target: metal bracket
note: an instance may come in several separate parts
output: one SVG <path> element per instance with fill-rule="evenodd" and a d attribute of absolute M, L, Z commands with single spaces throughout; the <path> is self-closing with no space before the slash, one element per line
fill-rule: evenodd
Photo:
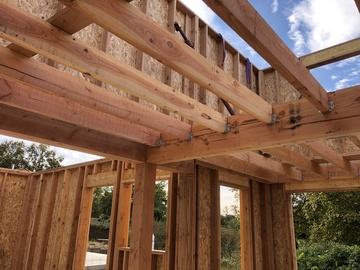
<path fill-rule="evenodd" d="M 229 133 L 231 130 L 231 126 L 229 123 L 225 125 L 225 128 L 224 133 Z"/>
<path fill-rule="evenodd" d="M 187 141 L 192 141 L 194 137 L 192 132 L 189 132 L 189 135 Z"/>
<path fill-rule="evenodd" d="M 332 175 L 329 171 L 328 175 L 328 179 L 331 179 L 332 177 Z"/>
<path fill-rule="evenodd" d="M 329 104 L 329 112 L 332 112 L 334 110 L 335 106 L 334 101 L 330 101 Z"/>
<path fill-rule="evenodd" d="M 156 144 L 157 147 L 161 147 L 163 144 L 163 139 L 160 137 Z"/>
<path fill-rule="evenodd" d="M 271 119 L 271 124 L 275 124 L 277 120 L 277 115 L 276 114 L 272 114 Z"/>

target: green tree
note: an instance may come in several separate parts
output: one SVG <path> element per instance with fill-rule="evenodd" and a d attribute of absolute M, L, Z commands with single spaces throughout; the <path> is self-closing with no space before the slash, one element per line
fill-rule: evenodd
<path fill-rule="evenodd" d="M 14 169 L 25 169 L 31 171 L 40 171 L 60 167 L 62 162 L 64 158 L 61 156 L 57 156 L 55 151 L 51 150 L 49 146 L 42 144 L 38 144 L 34 143 L 27 147 L 24 142 L 20 141 L 6 141 L 0 144 L 0 167 Z"/>

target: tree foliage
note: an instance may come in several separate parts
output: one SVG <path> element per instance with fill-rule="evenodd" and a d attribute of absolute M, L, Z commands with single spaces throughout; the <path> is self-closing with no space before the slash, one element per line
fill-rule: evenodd
<path fill-rule="evenodd" d="M 6 141 L 0 144 L 0 167 L 4 168 L 17 169 L 25 169 L 31 171 L 40 171 L 60 167 L 62 162 L 64 158 L 61 156 L 57 156 L 55 151 L 51 150 L 49 146 L 42 144 L 38 144 L 34 143 L 27 147 L 24 142 L 20 141 Z"/>
<path fill-rule="evenodd" d="M 317 242 L 332 241 L 348 245 L 360 245 L 360 232 L 354 228 L 360 228 L 360 192 L 321 192 L 319 193 L 314 193 L 302 194 L 295 196 L 294 205 L 294 215 L 295 227 L 297 235 L 309 239 L 313 242 Z"/>

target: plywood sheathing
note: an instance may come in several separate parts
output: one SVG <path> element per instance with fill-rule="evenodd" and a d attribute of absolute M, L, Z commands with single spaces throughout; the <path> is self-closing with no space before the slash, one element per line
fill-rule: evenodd
<path fill-rule="evenodd" d="M 27 175 L 17 174 L 11 171 L 0 169 L 0 239 L 0 269 L 10 269 L 12 254 L 17 236 L 18 223 L 17 222 L 20 215 L 22 203 L 25 197 L 25 188 L 28 177 Z"/>

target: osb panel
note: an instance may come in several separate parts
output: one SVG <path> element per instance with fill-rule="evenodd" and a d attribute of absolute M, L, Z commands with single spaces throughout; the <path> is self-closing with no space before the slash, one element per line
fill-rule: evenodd
<path fill-rule="evenodd" d="M 335 151 L 339 153 L 346 153 L 357 152 L 359 151 L 359 147 L 358 147 L 350 140 L 346 137 L 337 137 L 339 138 L 330 139 L 326 140 L 326 144 Z"/>
<path fill-rule="evenodd" d="M 276 73 L 273 72 L 269 73 L 265 73 L 264 76 L 264 86 L 265 88 L 263 92 L 264 92 L 264 94 L 263 98 L 269 103 L 273 105 L 277 104 L 277 95 L 276 91 L 275 74 Z"/>
<path fill-rule="evenodd" d="M 282 185 L 272 185 L 271 188 L 272 210 L 273 225 L 274 253 L 275 265 L 275 269 L 288 269 L 288 253 L 286 248 L 286 244 L 288 240 L 285 231 L 286 227 L 285 212 L 284 201 L 285 203 L 285 193 Z"/>
<path fill-rule="evenodd" d="M 279 91 L 280 93 L 280 97 L 279 101 L 280 103 L 284 103 L 292 101 L 299 99 L 300 95 L 300 94 L 294 87 L 290 85 L 288 81 L 284 79 L 280 74 L 279 76 L 279 86 L 281 90 Z"/>
<path fill-rule="evenodd" d="M 56 0 L 7 0 L 7 2 L 18 6 L 20 9 L 25 11 L 38 17 L 39 18 L 46 20 L 55 14 L 57 9 L 63 5 Z"/>
<path fill-rule="evenodd" d="M 251 181 L 251 195 L 252 211 L 253 219 L 254 241 L 254 247 L 255 265 L 255 269 L 259 270 L 263 269 L 262 264 L 263 264 L 262 257 L 263 259 L 262 250 L 262 242 L 261 221 L 260 196 L 260 194 L 259 183 L 255 181 Z"/>
<path fill-rule="evenodd" d="M 203 167 L 199 167 L 197 179 L 198 183 L 198 207 L 197 205 L 198 213 L 198 218 L 197 216 L 198 223 L 197 242 L 198 257 L 202 259 L 198 259 L 198 269 L 211 269 L 210 264 L 210 257 L 211 235 L 211 228 L 210 224 L 211 218 L 211 212 L 210 205 L 211 207 L 210 194 L 210 170 Z"/>
<path fill-rule="evenodd" d="M 16 236 L 18 225 L 18 220 L 21 208 L 25 190 L 25 185 L 28 178 L 27 176 L 13 175 L 9 174 L 4 185 L 4 191 L 0 206 L 0 269 L 10 269 L 11 262 L 12 258 L 12 254 L 15 244 Z M 5 174 L 0 172 L 0 184 L 5 178 Z"/>
<path fill-rule="evenodd" d="M 168 5 L 168 0 L 147 0 L 150 1 L 148 8 L 147 15 L 148 13 L 150 18 L 151 18 L 166 29 L 167 28 L 168 18 L 168 12 L 169 8 Z"/>

